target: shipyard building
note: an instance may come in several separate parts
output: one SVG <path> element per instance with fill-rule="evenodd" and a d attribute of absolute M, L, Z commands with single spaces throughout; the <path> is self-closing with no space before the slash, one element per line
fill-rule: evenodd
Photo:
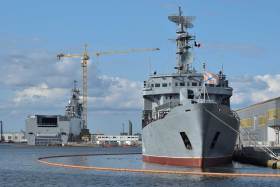
<path fill-rule="evenodd" d="M 25 132 L 5 132 L 7 133 L 3 133 L 2 136 L 2 140 L 3 142 L 14 143 L 26 143 Z"/>
<path fill-rule="evenodd" d="M 137 133 L 136 132 L 133 136 L 132 123 L 129 119 L 128 124 L 128 132 L 124 132 L 124 123 L 123 126 L 123 131 L 119 134 L 121 135 L 112 135 L 96 134 L 92 134 L 91 140 L 92 138 L 92 143 L 101 146 L 133 146 L 140 145 L 141 143 L 141 134 Z"/>
<path fill-rule="evenodd" d="M 75 141 L 79 141 L 81 138 L 81 133 L 83 128 L 82 111 L 82 104 L 80 100 L 80 92 L 77 88 L 75 84 L 72 90 L 72 94 L 68 104 L 65 109 L 65 115 L 31 115 L 27 117 L 26 122 L 26 137 L 28 145 L 62 145 L 68 142 Z"/>
<path fill-rule="evenodd" d="M 240 118 L 240 124 L 241 140 L 244 145 L 252 145 L 259 144 L 257 145 L 280 146 L 279 138 L 280 122 L 280 97 L 276 98 L 272 99 L 259 103 L 252 105 L 248 107 L 237 110 L 237 112 Z"/>
<path fill-rule="evenodd" d="M 131 146 L 138 145 L 140 144 L 139 135 L 108 135 L 101 134 L 97 135 L 92 135 L 92 139 L 94 144 L 104 146 L 122 146 L 126 145 Z"/>

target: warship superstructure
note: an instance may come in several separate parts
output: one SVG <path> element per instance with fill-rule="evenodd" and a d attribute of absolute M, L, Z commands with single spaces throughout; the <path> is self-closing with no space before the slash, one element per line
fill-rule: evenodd
<path fill-rule="evenodd" d="M 203 72 L 196 71 L 192 66 L 192 48 L 201 46 L 195 40 L 195 36 L 189 34 L 188 29 L 193 27 L 192 21 L 195 17 L 183 16 L 179 6 L 179 14 L 170 16 L 167 18 L 178 26 L 176 33 L 177 55 L 177 61 L 176 72 L 166 75 L 158 75 L 155 71 L 144 83 L 143 94 L 144 104 L 142 124 L 143 132 L 142 152 L 144 161 L 162 164 L 201 167 L 215 166 L 221 164 L 230 163 L 236 140 L 239 127 L 239 122 L 238 117 L 235 112 L 230 109 L 230 99 L 233 90 L 229 85 L 223 70 L 216 74 L 206 71 L 205 63 L 203 66 Z"/>
<path fill-rule="evenodd" d="M 77 142 L 81 141 L 81 136 L 83 131 L 82 110 L 83 110 L 82 103 L 80 97 L 80 92 L 77 87 L 77 83 L 78 82 L 74 81 L 74 88 L 72 89 L 71 96 L 67 105 L 65 108 L 65 115 L 29 115 L 26 120 L 26 137 L 28 145 L 60 145 L 75 141 Z"/>
<path fill-rule="evenodd" d="M 69 118 L 80 118 L 81 120 L 82 116 L 83 108 L 81 99 L 80 98 L 80 91 L 77 87 L 77 82 L 75 79 L 74 84 L 74 86 L 72 90 L 72 94 L 70 99 L 69 100 L 68 105 L 66 105 L 65 110 L 65 116 L 67 116 Z"/>

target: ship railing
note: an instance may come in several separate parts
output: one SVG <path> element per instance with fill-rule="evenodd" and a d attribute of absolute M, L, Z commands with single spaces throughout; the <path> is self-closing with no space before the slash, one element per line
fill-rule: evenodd
<path fill-rule="evenodd" d="M 148 86 L 146 87 L 145 87 L 141 90 L 144 91 L 151 91 L 152 89 L 152 87 Z"/>
<path fill-rule="evenodd" d="M 178 101 L 170 101 L 172 102 L 168 102 L 163 104 L 156 107 L 155 108 L 156 111 L 159 111 L 165 109 L 171 109 L 176 107 L 180 105 L 180 102 Z"/>
<path fill-rule="evenodd" d="M 217 103 L 215 100 L 205 99 L 206 100 L 202 99 L 195 99 L 191 101 L 193 102 L 191 103 L 195 102 L 193 103 Z"/>
<path fill-rule="evenodd" d="M 158 112 L 160 113 L 154 117 L 146 119 L 145 120 L 143 125 L 142 126 L 144 125 L 145 126 L 151 123 L 152 122 L 156 121 L 160 119 L 163 119 L 168 113 L 168 111 L 160 111 L 162 112 Z"/>
<path fill-rule="evenodd" d="M 155 110 L 153 111 L 155 114 L 156 115 L 152 115 L 152 111 L 151 110 L 143 111 L 143 121 L 144 119 L 142 126 L 143 127 L 154 121 L 156 121 L 160 119 L 162 119 L 169 113 L 170 109 L 174 108 L 181 105 L 179 101 L 170 101 L 172 102 L 168 102 L 159 106 L 155 107 Z"/>
<path fill-rule="evenodd" d="M 235 118 L 236 118 L 239 123 L 240 121 L 240 120 L 239 116 L 237 112 L 233 110 L 230 110 L 230 111 Z"/>

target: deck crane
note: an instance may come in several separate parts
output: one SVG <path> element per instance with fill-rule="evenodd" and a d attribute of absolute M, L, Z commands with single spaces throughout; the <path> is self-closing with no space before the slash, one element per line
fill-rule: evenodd
<path fill-rule="evenodd" d="M 64 58 L 80 58 L 81 60 L 82 74 L 82 85 L 83 83 L 82 94 L 83 98 L 82 100 L 83 110 L 82 115 L 83 125 L 83 129 L 87 129 L 88 120 L 87 119 L 87 108 L 88 86 L 88 64 L 90 57 L 90 53 L 89 55 L 87 48 L 87 44 L 86 46 L 85 44 L 83 53 L 79 54 L 67 54 L 61 53 L 57 55 L 58 60 L 62 60 Z M 101 51 L 91 53 L 91 55 L 98 57 L 100 56 L 107 55 L 122 54 L 126 54 L 140 52 L 157 51 L 161 49 L 157 48 L 137 48 L 139 49 L 131 48 L 133 49 L 123 50 Z"/>

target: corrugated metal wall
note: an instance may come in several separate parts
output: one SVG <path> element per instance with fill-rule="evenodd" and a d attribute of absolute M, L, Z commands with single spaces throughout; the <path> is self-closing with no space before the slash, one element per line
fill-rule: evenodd
<path fill-rule="evenodd" d="M 268 101 L 253 105 L 243 109 L 237 110 L 237 112 L 240 118 L 240 126 L 242 134 L 241 139 L 246 143 L 251 145 L 257 143 L 251 140 L 256 140 L 260 144 L 272 145 L 279 144 L 279 137 L 277 137 L 276 132 L 271 134 L 270 132 L 276 128 L 280 128 L 280 98 L 276 98 Z M 269 133 L 269 128 L 272 128 Z"/>

